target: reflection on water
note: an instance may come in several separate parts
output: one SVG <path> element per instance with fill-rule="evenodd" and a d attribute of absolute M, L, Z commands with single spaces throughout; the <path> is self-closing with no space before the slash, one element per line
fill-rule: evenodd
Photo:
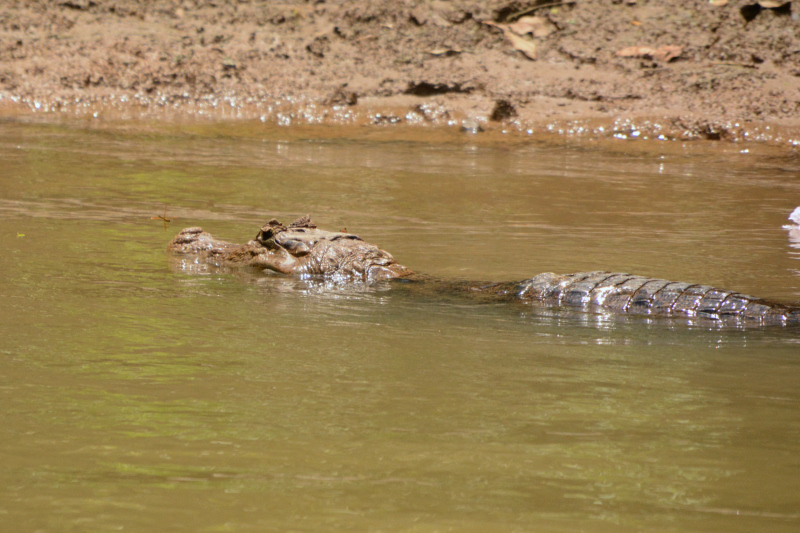
<path fill-rule="evenodd" d="M 800 300 L 800 284 L 783 225 L 788 198 L 797 198 L 796 160 L 686 151 L 622 154 L 539 145 L 509 147 L 275 139 L 278 133 L 231 138 L 209 134 L 128 134 L 1 124 L 0 143 L 4 164 L 0 197 L 0 298 L 0 522 L 10 530 L 387 531 L 796 531 L 800 523 L 800 483 L 795 459 L 800 451 L 800 334 L 792 328 L 725 329 L 697 323 L 587 314 L 416 294 L 385 285 L 337 288 L 273 275 L 174 268 L 164 248 L 179 227 L 198 225 L 227 240 L 244 242 L 267 220 L 311 213 L 324 226 L 345 227 L 384 248 L 415 270 L 453 279 L 521 280 L 543 271 L 620 270 L 713 284 L 787 302 Z M 165 233 L 158 215 L 166 202 L 176 219 Z"/>
<path fill-rule="evenodd" d="M 794 224 L 782 226 L 788 230 L 789 247 L 800 250 L 800 207 L 798 207 L 790 214 L 789 219 Z M 797 259 L 800 259 L 800 251 L 796 252 L 789 251 L 789 255 Z M 797 271 L 799 275 L 800 271 Z"/>
<path fill-rule="evenodd" d="M 800 249 L 800 226 L 794 226 L 788 228 L 788 235 L 790 246 L 791 248 Z M 789 252 L 793 255 L 797 255 L 797 253 Z"/>
<path fill-rule="evenodd" d="M 784 225 L 783 228 L 788 230 L 788 234 L 789 246 L 795 250 L 789 251 L 789 256 L 795 259 L 800 259 L 800 207 L 798 207 L 790 214 L 789 219 L 793 224 Z M 800 277 L 800 269 L 794 269 L 793 271 Z"/>

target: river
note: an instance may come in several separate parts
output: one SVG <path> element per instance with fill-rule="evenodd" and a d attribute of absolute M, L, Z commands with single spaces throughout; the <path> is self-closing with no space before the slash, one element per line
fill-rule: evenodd
<path fill-rule="evenodd" d="M 781 225 L 800 200 L 800 158 L 755 145 L 618 142 L 598 145 L 446 134 L 428 133 L 420 140 L 344 130 L 227 123 L 100 127 L 87 123 L 42 124 L 8 121 L 0 123 L 0 454 L 0 528 L 4 531 L 242 531 L 574 532 L 798 531 L 800 524 L 800 328 L 719 328 L 704 322 L 622 318 L 409 294 L 385 287 L 326 288 L 280 276 L 181 271 L 164 251 L 181 227 L 200 226 L 221 238 L 244 243 L 272 216 L 286 222 L 309 213 L 320 227 L 357 233 L 418 272 L 458 279 L 519 280 L 547 271 L 613 270 L 709 284 L 787 303 L 800 302 L 800 254 Z"/>

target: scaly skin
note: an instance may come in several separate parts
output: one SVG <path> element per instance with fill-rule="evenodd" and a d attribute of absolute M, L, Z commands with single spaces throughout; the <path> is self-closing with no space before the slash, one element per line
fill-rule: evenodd
<path fill-rule="evenodd" d="M 537 301 L 545 304 L 604 309 L 612 312 L 639 315 L 686 317 L 700 317 L 715 320 L 758 322 L 768 324 L 800 323 L 800 308 L 789 307 L 732 291 L 722 290 L 706 285 L 693 284 L 627 274 L 597 271 L 564 275 L 544 273 L 518 284 L 518 297 L 526 301 Z"/>
<path fill-rule="evenodd" d="M 608 311 L 621 314 L 687 318 L 696 317 L 726 322 L 768 324 L 800 324 L 800 309 L 709 286 L 677 282 L 622 273 L 590 272 L 561 275 L 545 272 L 522 282 L 500 283 L 455 282 L 437 280 L 421 275 L 396 262 L 390 254 L 350 233 L 319 230 L 306 215 L 286 227 L 274 219 L 261 228 L 256 238 L 241 246 L 216 239 L 199 228 L 187 228 L 181 231 L 167 247 L 170 252 L 222 267 L 248 267 L 311 279 L 322 279 L 345 283 L 370 283 L 381 280 L 403 279 L 429 291 L 458 293 L 489 300 L 520 301 L 524 303 L 581 308 L 587 311 Z"/>

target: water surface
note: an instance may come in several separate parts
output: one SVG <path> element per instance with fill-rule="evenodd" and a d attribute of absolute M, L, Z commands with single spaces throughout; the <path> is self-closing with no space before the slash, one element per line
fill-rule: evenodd
<path fill-rule="evenodd" d="M 443 143 L 338 138 L 329 132 L 272 129 L 259 125 L 120 130 L 2 122 L 0 129 L 0 299 L 0 524 L 8 531 L 798 531 L 800 516 L 800 330 L 783 328 L 720 329 L 705 323 L 607 317 L 412 295 L 380 287 L 329 290 L 279 276 L 186 273 L 169 260 L 164 246 L 181 227 L 199 225 L 221 238 L 243 242 L 272 216 L 287 221 L 309 212 L 321 227 L 351 231 L 386 249 L 410 268 L 436 276 L 501 281 L 527 278 L 542 271 L 617 270 L 715 285 L 789 303 L 800 301 L 800 257 L 781 225 L 800 200 L 800 160 L 790 155 L 744 152 L 732 145 L 617 145 L 614 151 L 531 142 L 492 143 L 462 138 Z M 170 224 L 152 220 L 166 205 Z"/>

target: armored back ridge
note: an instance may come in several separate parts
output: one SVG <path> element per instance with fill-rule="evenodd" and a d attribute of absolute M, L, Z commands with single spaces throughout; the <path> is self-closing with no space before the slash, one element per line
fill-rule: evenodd
<path fill-rule="evenodd" d="M 701 318 L 738 324 L 800 324 L 800 309 L 713 287 L 626 274 L 600 271 L 560 275 L 552 273 L 544 273 L 517 283 L 490 283 L 448 282 L 419 275 L 399 263 L 387 252 L 347 232 L 331 232 L 318 229 L 307 215 L 286 226 L 274 219 L 263 226 L 254 239 L 241 246 L 219 240 L 197 227 L 183 229 L 170 243 L 167 249 L 174 254 L 221 267 L 246 267 L 305 278 L 330 280 L 341 283 L 370 283 L 381 280 L 402 279 L 436 285 L 439 291 L 449 291 L 485 298 L 518 301 L 522 303 L 580 308 L 588 312 L 605 312 L 663 317 Z"/>

